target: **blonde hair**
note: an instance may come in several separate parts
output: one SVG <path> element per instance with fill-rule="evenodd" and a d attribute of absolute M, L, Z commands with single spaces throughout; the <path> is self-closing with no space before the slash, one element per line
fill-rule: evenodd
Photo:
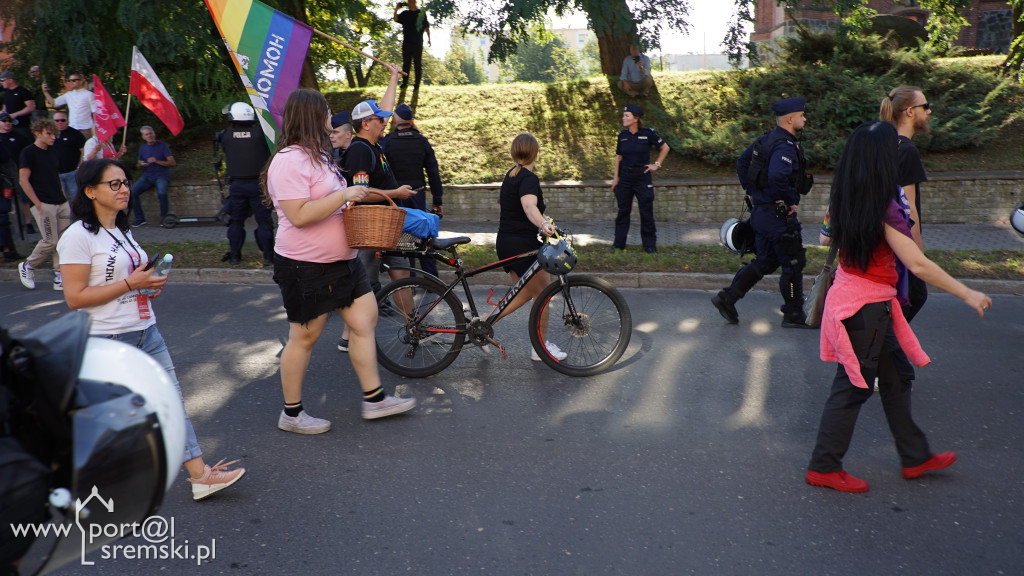
<path fill-rule="evenodd" d="M 922 93 L 921 89 L 915 86 L 904 85 L 893 89 L 881 102 L 879 112 L 879 119 L 898 126 L 900 112 L 912 105 L 917 93 Z"/>
<path fill-rule="evenodd" d="M 511 146 L 511 156 L 516 165 L 510 172 L 511 177 L 517 176 L 521 168 L 532 163 L 536 160 L 539 149 L 539 144 L 535 137 L 529 133 L 521 133 L 513 139 Z"/>

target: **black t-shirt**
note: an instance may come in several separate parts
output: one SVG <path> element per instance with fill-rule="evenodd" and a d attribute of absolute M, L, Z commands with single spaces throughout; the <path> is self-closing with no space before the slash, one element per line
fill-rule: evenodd
<path fill-rule="evenodd" d="M 364 185 L 381 190 L 392 190 L 399 187 L 386 156 L 378 144 L 372 144 L 367 140 L 357 136 L 353 138 L 342 159 L 343 164 L 342 171 L 349 185 Z M 371 200 L 365 204 L 389 204 L 385 201 L 375 201 Z M 377 196 L 369 196 L 368 199 L 380 198 Z"/>
<path fill-rule="evenodd" d="M 30 169 L 29 182 L 40 201 L 47 204 L 62 204 L 67 201 L 63 193 L 59 175 L 57 155 L 52 146 L 44 150 L 33 144 L 27 147 L 22 151 L 19 166 Z"/>
<path fill-rule="evenodd" d="M 85 144 L 85 138 L 79 130 L 71 128 L 67 128 L 59 133 L 54 143 L 53 147 L 58 157 L 58 164 L 60 173 L 72 172 L 76 170 L 82 156 L 82 150 Z"/>
<path fill-rule="evenodd" d="M 415 43 L 422 45 L 423 40 L 422 35 L 429 24 L 426 13 L 419 9 L 415 11 L 406 10 L 398 14 L 397 21 L 403 26 L 403 41 Z M 420 21 L 422 14 L 422 23 Z"/>
<path fill-rule="evenodd" d="M 500 212 L 498 234 L 517 235 L 538 235 L 537 226 L 529 220 L 522 205 L 522 197 L 528 195 L 537 196 L 537 208 L 543 214 L 546 208 L 538 177 L 531 171 L 522 167 L 516 176 L 511 176 L 511 170 L 506 174 L 501 187 L 499 199 L 500 205 Z"/>
<path fill-rule="evenodd" d="M 7 163 L 13 163 L 16 167 L 19 162 L 22 150 L 29 145 L 32 144 L 32 140 L 17 132 L 12 131 L 0 134 L 0 165 Z"/>
<path fill-rule="evenodd" d="M 26 103 L 33 100 L 33 95 L 31 91 L 22 85 L 5 91 L 3 95 L 3 101 L 5 109 L 9 115 L 20 111 L 26 107 Z M 27 127 L 31 120 L 30 115 L 15 118 L 19 125 L 24 123 Z"/>
<path fill-rule="evenodd" d="M 898 183 L 901 187 L 911 185 L 916 185 L 915 196 L 915 205 L 918 215 L 919 225 L 922 218 L 921 211 L 921 183 L 928 180 L 927 176 L 920 158 L 919 151 L 910 139 L 902 135 L 897 138 L 899 142 L 898 157 Z"/>

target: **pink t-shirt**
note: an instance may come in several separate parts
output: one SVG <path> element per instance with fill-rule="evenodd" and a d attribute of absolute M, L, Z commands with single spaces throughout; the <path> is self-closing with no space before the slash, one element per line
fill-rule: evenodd
<path fill-rule="evenodd" d="M 347 186 L 345 180 L 333 169 L 327 158 L 320 162 L 312 162 L 304 149 L 291 145 L 275 155 L 268 171 L 268 190 L 279 218 L 275 244 L 275 252 L 290 259 L 308 262 L 331 262 L 354 259 L 358 253 L 348 245 L 341 208 L 320 222 L 300 228 L 295 227 L 287 218 L 280 205 L 281 200 L 311 199 L 317 200 Z"/>

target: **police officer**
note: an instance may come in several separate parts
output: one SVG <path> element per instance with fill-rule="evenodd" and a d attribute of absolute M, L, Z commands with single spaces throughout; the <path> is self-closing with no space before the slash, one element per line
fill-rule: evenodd
<path fill-rule="evenodd" d="M 630 223 L 633 198 L 636 197 L 641 221 L 641 240 L 646 253 L 656 253 L 656 230 L 653 211 L 654 190 L 651 174 L 661 168 L 670 148 L 652 128 L 644 128 L 641 119 L 643 112 L 639 106 L 631 103 L 625 106 L 622 118 L 623 130 L 618 134 L 612 188 L 617 200 L 618 212 L 615 222 L 615 237 L 612 250 L 625 250 Z M 650 151 L 652 147 L 659 150 L 658 160 L 650 164 Z"/>
<path fill-rule="evenodd" d="M 227 166 L 227 173 L 230 184 L 227 211 L 229 218 L 227 236 L 230 247 L 227 257 L 232 265 L 240 264 L 242 247 L 245 241 L 245 219 L 254 214 L 257 226 L 254 234 L 257 245 L 262 252 L 264 266 L 273 266 L 274 244 L 274 234 L 272 216 L 269 208 L 263 204 L 259 184 L 259 176 L 269 157 L 269 151 L 264 134 L 256 122 L 254 110 L 250 104 L 235 102 L 229 106 L 227 113 L 231 126 L 215 135 L 215 142 L 224 150 Z"/>
<path fill-rule="evenodd" d="M 729 323 L 738 324 L 738 314 L 734 305 L 765 275 L 771 273 L 781 266 L 780 288 L 784 301 L 782 326 L 789 328 L 808 328 L 803 310 L 804 298 L 802 283 L 802 271 L 806 262 L 797 210 L 801 195 L 808 193 L 814 180 L 806 172 L 806 160 L 796 138 L 805 125 L 805 99 L 789 98 L 773 103 L 771 108 L 776 117 L 777 127 L 746 149 L 737 162 L 737 175 L 751 205 L 750 225 L 754 228 L 756 259 L 737 273 L 730 286 L 718 292 L 712 299 L 712 303 Z"/>
<path fill-rule="evenodd" d="M 402 202 L 405 207 L 426 211 L 426 197 L 424 173 L 425 170 L 432 198 L 432 211 L 437 214 L 443 214 L 442 202 L 443 190 L 438 164 L 434 151 L 427 138 L 420 133 L 413 119 L 413 110 L 408 104 L 400 104 L 395 110 L 396 131 L 389 134 L 381 141 L 381 148 L 387 157 L 392 160 L 393 171 L 398 185 L 410 185 L 416 193 Z M 420 259 L 422 269 L 435 276 L 439 275 L 436 262 L 432 259 Z"/>

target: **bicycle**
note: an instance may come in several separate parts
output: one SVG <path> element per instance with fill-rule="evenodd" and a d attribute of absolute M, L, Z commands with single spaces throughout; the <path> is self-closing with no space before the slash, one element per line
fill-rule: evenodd
<path fill-rule="evenodd" d="M 378 362 L 389 371 L 404 377 L 421 378 L 438 373 L 454 361 L 468 340 L 469 346 L 494 345 L 506 358 L 505 347 L 495 340 L 493 327 L 501 313 L 541 268 L 537 260 L 495 305 L 488 295 L 487 302 L 495 307 L 487 317 L 481 318 L 467 280 L 481 273 L 500 268 L 512 262 L 536 257 L 536 250 L 466 271 L 456 247 L 472 242 L 470 237 L 463 237 L 421 240 L 410 249 L 380 251 L 382 256 L 430 258 L 455 269 L 455 279 L 447 284 L 432 275 L 399 279 L 385 286 L 377 295 L 380 314 L 376 330 Z M 568 376 L 591 376 L 607 370 L 623 355 L 631 336 L 631 314 L 624 297 L 607 281 L 593 276 L 560 274 L 533 302 L 528 319 L 531 344 L 543 363 Z M 548 319 L 546 339 L 559 347 L 567 356 L 561 360 L 552 357 L 541 337 L 541 322 Z M 460 284 L 465 295 L 467 307 L 454 292 Z M 413 269 L 394 265 L 394 269 Z M 557 229 L 556 236 L 565 233 Z"/>

